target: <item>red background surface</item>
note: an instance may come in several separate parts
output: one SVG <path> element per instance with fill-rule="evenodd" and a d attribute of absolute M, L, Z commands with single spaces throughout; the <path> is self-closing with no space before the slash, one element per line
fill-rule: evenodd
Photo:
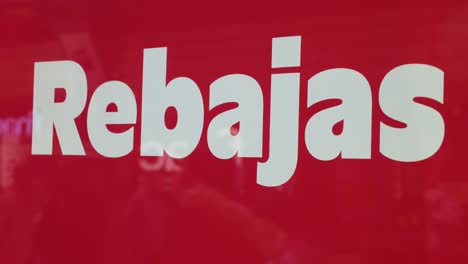
<path fill-rule="evenodd" d="M 31 139 L 25 126 L 16 131 L 4 122 L 0 139 L 0 178 L 3 185 L 0 189 L 0 263 L 81 263 L 413 263 L 468 263 L 468 177 L 465 169 L 468 128 L 466 122 L 468 76 L 466 72 L 468 60 L 468 3 L 464 1 L 417 2 L 395 1 L 388 3 L 341 3 L 326 1 L 311 1 L 305 4 L 288 1 L 280 4 L 246 1 L 200 3 L 113 1 L 10 0 L 0 3 L 0 119 L 26 117 L 32 108 L 34 61 L 73 60 L 81 64 L 88 77 L 88 98 L 99 85 L 110 80 L 120 80 L 132 87 L 141 108 L 143 48 L 168 47 L 168 80 L 181 76 L 191 77 L 198 85 L 205 101 L 205 129 L 198 147 L 188 158 L 172 161 L 183 170 L 178 172 L 168 170 L 146 171 L 141 164 L 158 160 L 138 157 L 140 125 L 135 126 L 135 149 L 129 156 L 117 159 L 101 158 L 90 145 L 86 128 L 86 109 L 77 121 L 87 157 L 64 157 L 55 138 L 53 156 L 30 156 Z M 422 63 L 436 66 L 445 72 L 445 103 L 432 106 L 444 116 L 446 131 L 443 146 L 433 157 L 418 163 L 401 163 L 387 159 L 379 153 L 379 121 L 388 121 L 380 110 L 377 99 L 380 83 L 386 73 L 395 67 L 406 63 Z M 372 160 L 337 160 L 326 162 L 316 160 L 307 151 L 304 140 L 304 128 L 309 117 L 319 109 L 306 109 L 307 79 L 321 71 L 339 67 L 352 68 L 362 73 L 371 84 L 373 100 Z M 267 160 L 268 154 L 270 75 L 281 71 L 271 69 L 271 39 L 275 37 L 302 35 L 299 159 L 295 174 L 289 182 L 278 188 L 266 188 L 256 184 L 256 162 Z M 209 85 L 219 77 L 233 73 L 243 73 L 254 77 L 262 87 L 265 102 L 264 133 L 264 157 L 260 159 L 243 159 L 241 165 L 234 160 L 218 160 L 209 151 L 206 139 L 206 125 L 219 111 L 208 112 Z"/>

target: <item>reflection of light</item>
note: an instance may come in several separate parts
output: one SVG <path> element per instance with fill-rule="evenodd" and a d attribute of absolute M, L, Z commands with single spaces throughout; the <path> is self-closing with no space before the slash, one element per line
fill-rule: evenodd
<path fill-rule="evenodd" d="M 24 160 L 26 156 L 27 152 L 27 144 L 21 143 L 20 137 L 14 136 L 5 136 L 0 139 L 0 189 L 7 189 L 14 185 L 14 172 L 18 165 L 20 165 Z"/>
<path fill-rule="evenodd" d="M 12 117 L 0 117 L 0 189 L 7 189 L 12 187 L 14 183 L 13 173 L 16 168 L 25 158 L 27 151 L 27 145 L 22 142 L 22 137 L 30 137 L 32 133 L 32 114 L 30 111 L 27 115 Z"/>
<path fill-rule="evenodd" d="M 174 158 L 170 157 L 166 154 L 164 156 L 160 157 L 154 161 L 151 161 L 144 158 L 139 160 L 139 167 L 145 171 L 154 171 L 177 172 L 182 172 L 183 168 L 177 164 Z M 168 148 L 171 153 L 177 153 L 177 151 L 185 150 L 187 148 L 187 144 L 184 142 L 175 142 L 177 143 L 170 144 Z M 142 149 L 149 150 L 153 149 L 157 151 L 163 149 L 162 143 L 157 142 L 147 142 L 142 145 Z"/>
<path fill-rule="evenodd" d="M 0 117 L 0 136 L 31 136 L 32 128 L 32 114 L 31 112 L 27 114 L 28 115 L 17 117 Z"/>
<path fill-rule="evenodd" d="M 233 136 L 231 135 L 236 134 L 238 135 L 236 136 L 234 136 L 232 141 L 229 147 L 237 153 L 242 150 L 243 146 L 244 146 L 242 136 L 237 133 L 239 133 L 239 129 L 238 128 L 234 128 L 228 127 L 229 128 L 225 128 L 218 130 L 216 136 L 219 138 L 223 138 L 229 136 Z M 243 160 L 239 156 L 235 156 L 235 162 L 238 167 L 242 167 Z"/>

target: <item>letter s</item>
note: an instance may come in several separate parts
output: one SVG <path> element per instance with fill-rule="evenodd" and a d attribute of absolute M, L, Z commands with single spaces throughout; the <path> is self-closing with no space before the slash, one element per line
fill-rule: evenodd
<path fill-rule="evenodd" d="M 423 160 L 428 158 L 435 154 L 439 149 L 443 141 L 445 131 L 445 127 L 443 118 L 439 112 L 432 108 L 415 102 L 413 98 L 420 97 L 426 97 L 437 101 L 443 104 L 444 82 L 444 75 L 443 71 L 433 66 L 422 64 L 407 64 L 395 68 L 388 73 L 382 81 L 379 93 L 379 100 L 382 111 L 390 118 L 397 120 L 406 124 L 406 128 L 397 128 L 389 126 L 381 122 L 380 131 L 380 152 L 385 156 L 394 160 L 406 162 L 414 162 Z"/>

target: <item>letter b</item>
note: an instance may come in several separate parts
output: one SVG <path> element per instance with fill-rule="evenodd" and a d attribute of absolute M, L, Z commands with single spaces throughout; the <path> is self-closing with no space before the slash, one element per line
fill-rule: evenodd
<path fill-rule="evenodd" d="M 185 77 L 179 77 L 172 80 L 166 86 L 167 52 L 167 48 L 160 48 L 144 49 L 143 76 L 143 94 L 142 117 L 141 147 L 140 152 L 142 156 L 162 156 L 165 151 L 168 155 L 174 158 L 183 158 L 189 155 L 197 146 L 202 133 L 204 113 L 202 96 L 198 87 L 194 81 Z M 176 127 L 172 129 L 168 129 L 165 124 L 165 113 L 167 108 L 173 106 L 177 111 L 177 123 Z"/>

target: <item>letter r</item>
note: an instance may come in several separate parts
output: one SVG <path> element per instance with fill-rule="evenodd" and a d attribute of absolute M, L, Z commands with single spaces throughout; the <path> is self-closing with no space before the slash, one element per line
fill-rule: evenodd
<path fill-rule="evenodd" d="M 48 62 L 35 62 L 34 73 L 33 117 L 32 146 L 32 154 L 41 155 L 52 155 L 53 129 L 55 128 L 61 149 L 64 155 L 85 155 L 82 143 L 74 120 L 79 116 L 85 107 L 87 96 L 87 82 L 85 73 L 81 66 L 77 63 L 72 61 L 52 61 Z M 66 97 L 64 102 L 55 102 L 55 89 L 64 88 L 66 92 Z"/>

